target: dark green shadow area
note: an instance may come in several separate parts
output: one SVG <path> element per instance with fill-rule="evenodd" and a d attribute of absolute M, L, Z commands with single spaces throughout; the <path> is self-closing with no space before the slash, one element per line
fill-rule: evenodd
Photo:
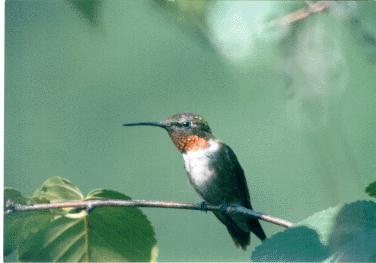
<path fill-rule="evenodd" d="M 316 231 L 310 228 L 303 226 L 292 228 L 280 233 L 278 233 L 271 238 L 265 241 L 262 246 L 256 248 L 251 258 L 252 261 L 321 261 L 329 256 L 329 248 L 321 243 L 318 235 Z"/>
<path fill-rule="evenodd" d="M 376 203 L 371 201 L 358 201 L 353 203 L 345 205 L 340 211 L 335 220 L 335 224 L 329 238 L 329 247 L 333 254 L 332 258 L 337 261 L 359 261 L 363 262 L 376 261 Z"/>

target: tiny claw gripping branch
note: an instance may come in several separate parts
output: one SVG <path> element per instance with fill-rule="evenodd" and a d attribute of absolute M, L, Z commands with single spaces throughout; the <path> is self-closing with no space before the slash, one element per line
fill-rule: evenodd
<path fill-rule="evenodd" d="M 200 207 L 201 211 L 202 211 L 206 213 L 208 212 L 208 205 L 206 201 L 204 201 L 200 203 Z"/>
<path fill-rule="evenodd" d="M 227 202 L 223 202 L 219 207 L 219 210 L 224 213 L 228 213 L 228 209 L 229 205 Z"/>

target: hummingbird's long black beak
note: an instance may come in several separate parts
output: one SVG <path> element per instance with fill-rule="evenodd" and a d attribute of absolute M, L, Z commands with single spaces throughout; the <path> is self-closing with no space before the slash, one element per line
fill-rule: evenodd
<path fill-rule="evenodd" d="M 128 126 L 126 127 L 133 126 L 153 126 L 160 127 L 165 129 L 169 126 L 168 125 L 158 122 L 137 122 L 135 123 L 126 123 L 122 125 L 124 126 Z"/>

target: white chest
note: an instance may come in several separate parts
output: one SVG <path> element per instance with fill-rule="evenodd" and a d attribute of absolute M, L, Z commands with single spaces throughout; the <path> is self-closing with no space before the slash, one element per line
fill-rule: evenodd
<path fill-rule="evenodd" d="M 213 140 L 209 140 L 209 147 L 205 149 L 192 152 L 188 152 L 183 155 L 184 160 L 186 169 L 190 177 L 191 183 L 197 186 L 200 186 L 207 183 L 212 180 L 215 175 L 214 171 L 211 163 L 214 161 L 212 157 L 214 152 L 218 150 L 220 146 L 219 143 Z"/>

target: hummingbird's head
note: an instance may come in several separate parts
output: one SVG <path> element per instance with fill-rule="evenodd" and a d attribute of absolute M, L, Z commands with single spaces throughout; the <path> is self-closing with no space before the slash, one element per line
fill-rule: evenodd
<path fill-rule="evenodd" d="M 200 149 L 207 148 L 209 144 L 208 140 L 213 137 L 212 133 L 207 121 L 201 116 L 197 114 L 193 113 L 180 113 L 171 116 L 164 120 L 159 122 L 148 122 L 128 123 L 123 126 L 138 126 L 142 125 L 147 126 L 155 126 L 163 128 L 167 131 L 173 142 L 180 152 L 184 153 L 190 151 L 196 151 Z"/>

